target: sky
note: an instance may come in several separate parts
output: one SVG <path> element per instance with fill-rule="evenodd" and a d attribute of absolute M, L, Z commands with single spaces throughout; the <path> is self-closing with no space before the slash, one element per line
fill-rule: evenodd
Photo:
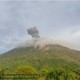
<path fill-rule="evenodd" d="M 32 27 L 34 26 L 38 28 L 40 35 L 41 36 L 46 37 L 50 37 L 54 39 L 66 41 L 77 45 L 80 46 L 80 1 L 76 1 L 70 0 L 72 1 L 64 0 L 66 1 L 50 0 L 46 0 L 42 1 L 38 0 L 34 0 L 30 1 L 26 0 L 19 0 L 21 1 L 16 0 L 12 1 L 7 0 L 3 1 L 5 0 L 1 1 L 0 2 L 0 53 L 3 53 L 12 48 L 10 47 L 18 43 L 22 42 L 31 38 L 31 36 L 27 34 L 27 28 Z"/>

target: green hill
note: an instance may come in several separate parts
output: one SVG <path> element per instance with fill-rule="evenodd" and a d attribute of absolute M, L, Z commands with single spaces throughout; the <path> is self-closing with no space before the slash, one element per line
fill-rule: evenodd
<path fill-rule="evenodd" d="M 6 67 L 8 68 L 10 72 L 15 72 L 13 71 L 17 68 L 15 67 L 27 65 L 28 66 L 32 66 L 38 70 L 45 68 L 49 68 L 64 67 L 66 65 L 73 67 L 78 68 L 80 67 L 80 51 L 73 50 L 59 45 L 46 45 L 46 46 L 40 49 L 39 47 L 35 48 L 33 47 L 17 48 L 14 49 L 6 53 L 0 55 L 0 67 L 6 68 Z"/>

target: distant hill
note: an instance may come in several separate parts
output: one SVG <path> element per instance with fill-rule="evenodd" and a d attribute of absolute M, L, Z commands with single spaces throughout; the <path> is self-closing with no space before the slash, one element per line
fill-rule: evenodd
<path fill-rule="evenodd" d="M 64 67 L 66 65 L 67 65 L 78 68 L 80 67 L 80 51 L 73 50 L 62 46 L 60 45 L 55 44 L 53 45 L 49 44 L 51 45 L 45 45 L 44 47 L 40 48 L 39 46 L 35 47 L 30 47 L 16 48 L 6 53 L 0 55 L 0 66 L 2 67 L 6 67 L 10 70 L 8 71 L 12 71 L 13 72 L 16 68 L 16 67 L 24 65 L 32 66 L 36 68 L 38 70 L 42 69 L 43 68 L 49 68 Z"/>

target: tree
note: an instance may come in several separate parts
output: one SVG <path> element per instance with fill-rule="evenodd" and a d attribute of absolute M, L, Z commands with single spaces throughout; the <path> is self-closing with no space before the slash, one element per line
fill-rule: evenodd
<path fill-rule="evenodd" d="M 0 70 L 0 75 L 6 74 L 5 73 L 7 69 L 8 71 L 8 68 L 4 68 Z"/>
<path fill-rule="evenodd" d="M 62 76 L 63 72 L 64 71 L 56 69 L 54 70 L 49 72 L 46 77 L 46 80 L 50 80 L 48 79 L 53 80 L 60 80 L 60 76 Z"/>
<path fill-rule="evenodd" d="M 29 66 L 20 66 L 16 69 L 16 73 L 19 74 L 36 74 L 37 72 L 33 67 Z"/>
<path fill-rule="evenodd" d="M 54 69 L 54 70 L 49 72 L 46 77 L 46 80 L 75 80 L 75 74 L 67 68 L 66 70 L 60 69 Z"/>

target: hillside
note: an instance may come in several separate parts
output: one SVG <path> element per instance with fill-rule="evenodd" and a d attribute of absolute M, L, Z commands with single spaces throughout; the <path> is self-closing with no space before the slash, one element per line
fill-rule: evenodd
<path fill-rule="evenodd" d="M 0 56 L 0 66 L 5 68 L 6 67 L 10 70 L 8 71 L 12 71 L 13 72 L 16 68 L 16 67 L 24 65 L 32 66 L 36 68 L 38 70 L 42 69 L 43 68 L 63 67 L 66 65 L 67 65 L 78 68 L 80 67 L 80 51 L 73 50 L 59 45 L 46 45 L 46 46 L 40 49 L 38 45 L 36 48 L 32 47 L 16 48 L 8 52 L 1 55 Z"/>

